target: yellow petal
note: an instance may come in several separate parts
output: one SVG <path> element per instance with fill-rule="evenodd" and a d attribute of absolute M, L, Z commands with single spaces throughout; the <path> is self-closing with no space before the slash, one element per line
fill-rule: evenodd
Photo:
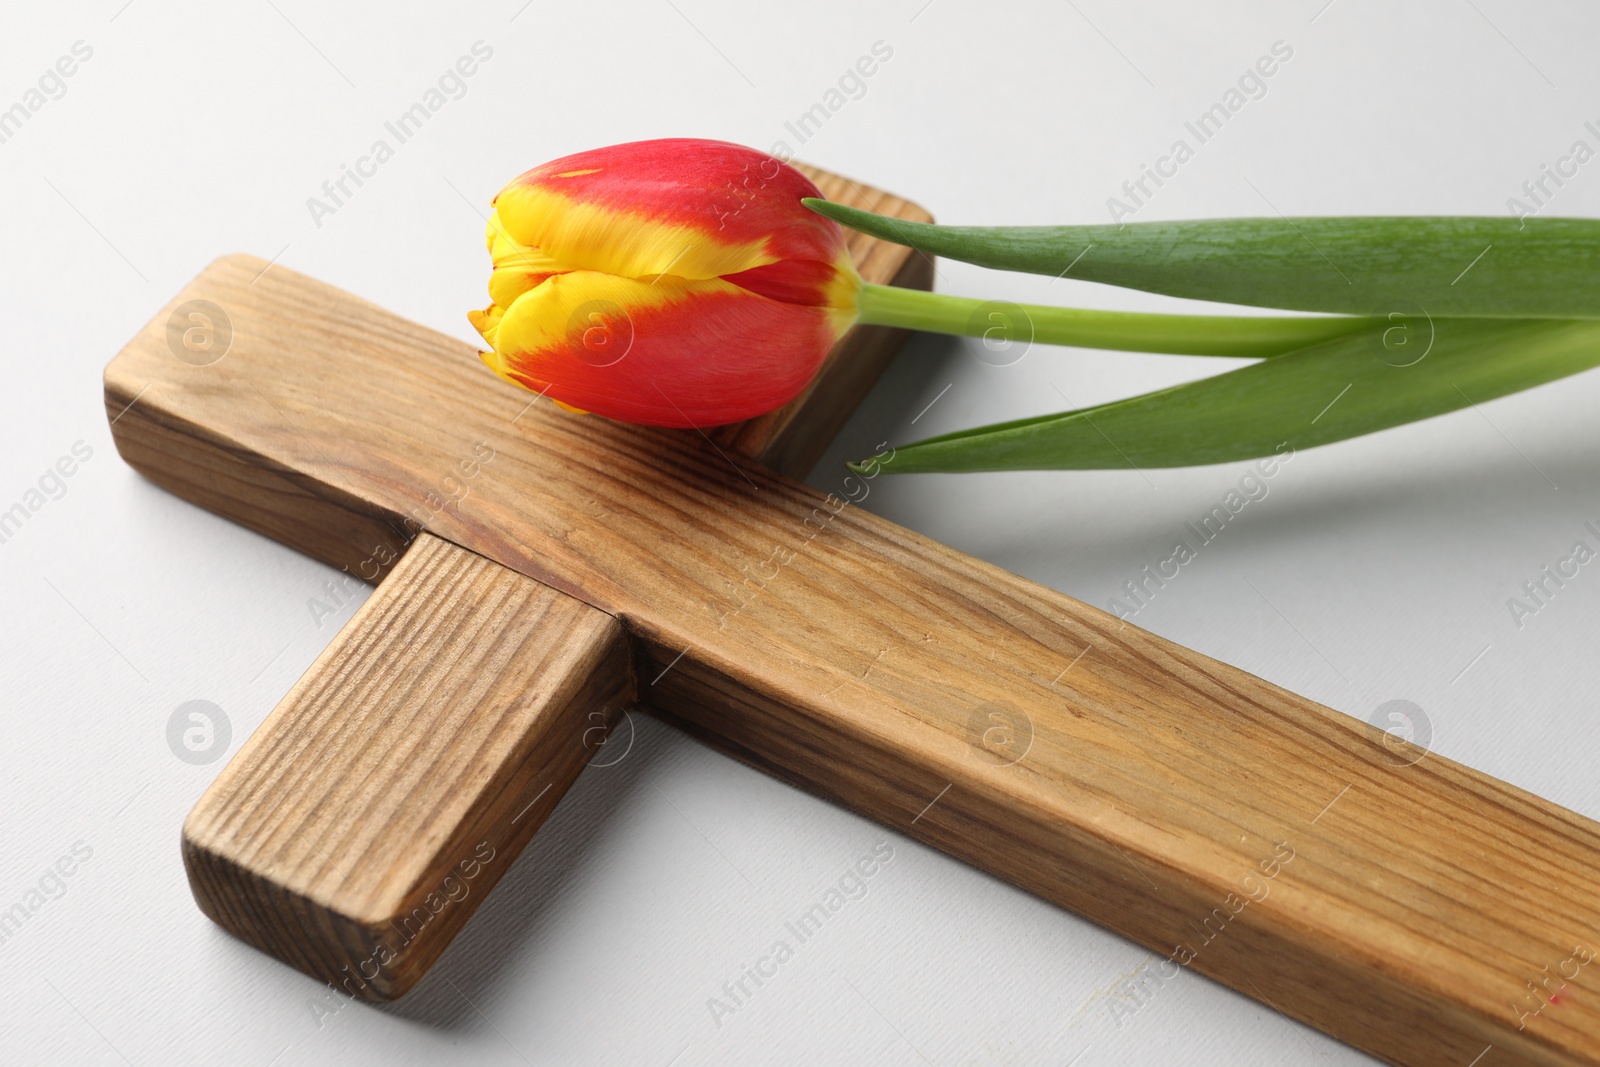
<path fill-rule="evenodd" d="M 494 304 L 507 309 L 520 296 L 544 281 L 552 275 L 566 272 L 567 268 L 551 260 L 536 249 L 526 249 L 521 252 L 497 258 L 489 283 L 489 292 Z"/>
<path fill-rule="evenodd" d="M 708 287 L 737 291 L 735 287 L 719 280 L 689 282 L 667 276 L 654 284 L 592 271 L 575 271 L 554 275 L 513 301 L 496 321 L 496 351 L 528 354 L 568 350 L 572 336 L 592 329 L 615 330 L 620 338 L 628 336 L 634 315 L 689 299 L 696 291 Z"/>
<path fill-rule="evenodd" d="M 725 242 L 718 230 L 717 217 L 708 209 L 704 226 L 661 222 L 645 210 L 633 211 L 576 200 L 542 187 L 514 182 L 497 198 L 497 215 L 508 235 L 524 246 L 537 247 L 574 270 L 587 270 L 646 280 L 665 275 L 694 280 L 712 279 L 776 262 L 764 238 L 744 243 Z"/>
<path fill-rule="evenodd" d="M 488 241 L 494 268 L 490 279 L 489 290 L 492 301 L 503 309 L 509 307 L 517 297 L 538 285 L 549 275 L 569 271 L 571 267 L 557 261 L 539 249 L 522 244 L 506 232 L 495 215 L 491 218 L 487 231 Z"/>
<path fill-rule="evenodd" d="M 489 253 L 493 254 L 497 237 L 504 232 L 503 227 L 499 219 L 497 209 L 491 213 L 487 221 L 485 230 L 486 244 Z"/>
<path fill-rule="evenodd" d="M 469 321 L 491 347 L 494 347 L 499 326 L 504 314 L 504 309 L 497 305 L 492 305 L 488 308 L 483 310 L 470 310 L 467 314 Z"/>

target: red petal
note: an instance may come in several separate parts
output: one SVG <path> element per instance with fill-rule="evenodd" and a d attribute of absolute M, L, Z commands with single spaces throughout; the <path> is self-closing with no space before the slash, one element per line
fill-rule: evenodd
<path fill-rule="evenodd" d="M 744 146 L 713 140 L 681 138 L 634 142 L 589 150 L 558 159 L 529 171 L 507 186 L 531 186 L 639 219 L 692 227 L 711 240 L 726 244 L 743 244 L 764 239 L 772 259 L 804 259 L 825 263 L 836 262 L 844 244 L 839 225 L 805 208 L 800 198 L 822 196 L 813 183 L 794 168 L 772 156 Z M 538 235 L 518 235 L 526 243 L 542 243 Z"/>

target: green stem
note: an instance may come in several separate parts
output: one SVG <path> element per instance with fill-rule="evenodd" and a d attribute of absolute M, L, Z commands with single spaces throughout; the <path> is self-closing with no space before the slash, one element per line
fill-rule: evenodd
<path fill-rule="evenodd" d="M 998 344 L 1037 342 L 1091 348 L 1158 353 L 1263 358 L 1294 351 L 1383 325 L 1384 319 L 1352 316 L 1318 317 L 1221 316 L 1138 313 L 1012 304 L 867 283 L 860 293 L 860 321 L 865 324 L 885 325 L 939 333 L 983 337 Z"/>

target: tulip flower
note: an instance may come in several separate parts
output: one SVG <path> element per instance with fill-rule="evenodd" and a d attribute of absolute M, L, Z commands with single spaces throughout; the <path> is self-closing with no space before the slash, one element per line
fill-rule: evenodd
<path fill-rule="evenodd" d="M 803 203 L 821 194 L 809 179 L 785 163 L 753 149 L 713 140 L 671 139 L 617 145 L 567 156 L 528 171 L 499 192 L 486 234 L 493 265 L 489 307 L 468 316 L 490 347 L 482 358 L 500 376 L 571 409 L 649 425 L 699 428 L 747 419 L 781 407 L 805 389 L 838 339 L 856 322 L 993 336 L 998 315 L 987 302 L 863 283 L 850 261 L 840 226 Z M 1350 333 L 1363 323 L 1349 318 L 1278 318 L 1139 314 L 1009 305 L 1026 323 L 1030 341 L 1145 351 L 1261 357 Z"/>
<path fill-rule="evenodd" d="M 468 316 L 491 348 L 482 357 L 501 376 L 570 408 L 631 422 L 670 427 L 703 427 L 738 421 L 776 409 L 799 394 L 816 373 L 832 346 L 856 320 L 860 283 L 837 224 L 804 208 L 801 199 L 821 195 L 812 182 L 792 167 L 753 149 L 716 141 L 675 139 L 617 145 L 567 156 L 528 171 L 500 191 L 486 231 L 494 268 L 490 283 L 491 306 Z"/>
<path fill-rule="evenodd" d="M 624 144 L 570 155 L 526 172 L 499 193 L 486 233 L 493 264 L 489 307 L 469 316 L 490 347 L 483 359 L 502 377 L 576 411 L 658 426 L 703 428 L 762 415 L 799 396 L 843 334 L 858 322 L 972 336 L 1023 351 L 1035 343 L 1254 359 L 1255 365 L 1108 404 L 959 431 L 896 448 L 894 472 L 1174 466 L 1239 460 L 1332 442 L 1444 413 L 1600 365 L 1600 293 L 1591 250 L 1600 246 L 1600 220 L 1415 218 L 1247 219 L 1073 227 L 946 227 L 885 218 L 820 199 L 814 184 L 786 163 L 751 149 L 716 141 L 677 139 Z M 851 264 L 840 223 L 874 237 L 980 266 L 1072 277 L 1195 299 L 1336 314 L 1312 316 L 1159 315 L 1011 304 L 863 283 Z"/>

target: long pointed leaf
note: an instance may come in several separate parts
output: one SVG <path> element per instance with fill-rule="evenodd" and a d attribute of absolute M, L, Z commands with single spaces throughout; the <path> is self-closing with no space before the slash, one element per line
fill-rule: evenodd
<path fill-rule="evenodd" d="M 994 268 L 1070 277 L 1182 297 L 1273 308 L 1369 315 L 1400 313 L 1438 316 L 1600 318 L 1600 220 L 1563 218 L 1409 217 L 1250 218 L 1059 227 L 951 227 L 891 219 L 826 201 L 807 199 L 807 206 L 854 229 L 934 255 Z"/>
<path fill-rule="evenodd" d="M 1169 467 L 1247 460 L 1285 448 L 1301 449 L 1342 440 L 1462 408 L 1600 365 L 1600 320 L 1449 320 L 1437 321 L 1434 334 L 1410 337 L 1409 350 L 1377 333 L 1336 340 L 1202 380 L 1090 408 L 971 429 L 920 441 L 858 466 L 896 473 Z"/>

